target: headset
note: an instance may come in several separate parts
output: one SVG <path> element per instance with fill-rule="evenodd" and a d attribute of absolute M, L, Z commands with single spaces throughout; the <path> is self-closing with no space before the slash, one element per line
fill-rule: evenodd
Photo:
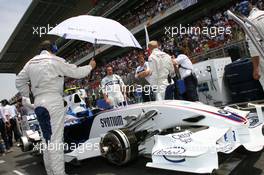
<path fill-rule="evenodd" d="M 50 49 L 53 54 L 57 53 L 58 52 L 58 48 L 56 44 L 54 42 L 53 44 L 52 42 L 51 47 Z"/>
<path fill-rule="evenodd" d="M 239 5 L 236 10 L 237 11 L 241 14 L 245 16 L 248 16 L 250 12 L 249 5 L 249 1 L 242 1 Z"/>
<path fill-rule="evenodd" d="M 248 16 L 250 13 L 250 6 L 249 8 L 250 3 L 254 6 L 256 6 L 258 1 L 259 0 L 249 0 L 251 1 L 246 0 L 242 0 L 236 8 L 235 11 L 236 11 L 245 16 Z"/>
<path fill-rule="evenodd" d="M 57 51 L 58 53 L 58 48 L 55 42 L 53 43 L 52 43 L 48 40 L 44 41 L 41 43 L 40 49 L 40 53 L 42 50 L 50 50 L 54 55 Z"/>

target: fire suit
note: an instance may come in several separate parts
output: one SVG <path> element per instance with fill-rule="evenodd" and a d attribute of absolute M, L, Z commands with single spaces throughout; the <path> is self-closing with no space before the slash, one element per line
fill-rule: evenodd
<path fill-rule="evenodd" d="M 101 84 L 102 92 L 107 95 L 109 99 L 110 99 L 112 103 L 109 105 L 112 107 L 116 107 L 125 105 L 125 99 L 123 94 L 122 93 L 122 87 L 123 89 L 125 85 L 123 81 L 120 76 L 114 74 L 110 76 L 109 75 L 103 78 L 101 82 Z"/>
<path fill-rule="evenodd" d="M 162 51 L 157 48 L 154 48 L 152 52 L 148 59 L 150 72 L 150 75 L 146 78 L 149 82 L 155 95 L 156 99 L 156 101 L 163 100 L 165 99 L 165 94 L 167 86 L 170 84 L 168 80 L 168 78 L 169 74 L 172 78 L 173 77 L 175 73 L 173 64 L 171 58 L 171 56 Z"/>
<path fill-rule="evenodd" d="M 69 64 L 65 62 L 65 60 L 50 53 L 50 52 L 43 50 L 40 54 L 31 59 L 24 67 L 18 75 L 16 79 L 16 85 L 17 89 L 21 92 L 22 96 L 28 96 L 30 90 L 28 85 L 28 81 L 32 82 L 31 83 L 31 90 L 35 98 L 34 104 L 35 108 L 35 112 L 37 116 L 42 132 L 43 138 L 43 145 L 45 145 L 43 155 L 44 153 L 44 161 L 46 170 L 48 175 L 65 175 L 64 158 L 64 151 L 62 146 L 63 138 L 65 111 L 63 97 L 62 98 L 63 92 L 64 76 L 75 78 L 82 78 L 86 76 L 91 72 L 92 68 L 90 65 L 79 67 L 73 64 Z"/>
<path fill-rule="evenodd" d="M 22 97 L 22 104 L 25 110 L 26 114 L 25 115 L 35 114 L 34 113 L 34 104 L 31 104 L 30 99 L 25 97 Z"/>
<path fill-rule="evenodd" d="M 253 8 L 251 11 L 249 16 L 248 19 L 259 28 L 262 32 L 264 35 L 264 11 L 262 11 L 256 8 Z M 264 58 L 263 54 L 262 57 L 258 52 L 251 40 L 247 37 L 248 44 L 251 57 L 254 57 L 259 56 L 260 58 L 260 74 L 261 76 L 259 80 L 264 90 Z M 262 46 L 263 48 L 264 46 L 264 42 L 255 30 L 254 30 L 252 26 L 250 29 Z"/>

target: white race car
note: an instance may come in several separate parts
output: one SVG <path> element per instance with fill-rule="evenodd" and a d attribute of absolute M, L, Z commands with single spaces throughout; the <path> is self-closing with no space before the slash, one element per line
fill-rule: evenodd
<path fill-rule="evenodd" d="M 221 109 L 199 103 L 172 100 L 174 101 L 164 101 L 143 103 L 115 109 L 103 111 L 92 111 L 92 116 L 82 117 L 77 117 L 80 121 L 72 125 L 65 126 L 64 142 L 69 145 L 78 144 L 78 147 L 69 147 L 65 151 L 65 161 L 70 162 L 74 160 L 81 160 L 98 156 L 103 156 L 113 163 L 119 165 L 125 164 L 134 159 L 140 155 L 151 155 L 153 161 L 146 164 L 147 168 L 148 167 L 179 171 L 199 173 L 209 173 L 218 168 L 218 152 L 229 154 L 240 146 L 244 146 L 248 151 L 258 151 L 262 150 L 264 144 L 263 127 L 263 113 L 261 104 L 255 106 L 256 112 L 243 111 L 228 107 Z"/>

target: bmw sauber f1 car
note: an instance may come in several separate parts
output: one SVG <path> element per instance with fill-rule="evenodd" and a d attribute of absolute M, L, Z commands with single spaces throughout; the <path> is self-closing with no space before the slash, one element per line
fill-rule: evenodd
<path fill-rule="evenodd" d="M 263 127 L 263 113 L 261 105 L 255 105 L 255 112 L 249 111 L 244 111 L 229 107 L 226 107 L 222 109 L 198 103 L 172 100 L 174 101 L 166 101 L 152 102 L 137 104 L 105 111 L 93 110 L 86 114 L 86 116 L 77 114 L 75 117 L 77 122 L 71 125 L 65 125 L 64 142 L 68 144 L 77 143 L 80 145 L 76 148 L 70 148 L 65 150 L 65 161 L 70 162 L 74 160 L 81 160 L 98 156 L 103 156 L 111 162 L 118 165 L 122 165 L 127 163 L 141 155 L 151 155 L 152 161 L 145 165 L 148 167 L 179 171 L 199 173 L 209 173 L 218 168 L 218 153 L 222 153 L 229 154 L 242 145 L 246 150 L 255 152 L 262 150 L 264 144 Z"/>

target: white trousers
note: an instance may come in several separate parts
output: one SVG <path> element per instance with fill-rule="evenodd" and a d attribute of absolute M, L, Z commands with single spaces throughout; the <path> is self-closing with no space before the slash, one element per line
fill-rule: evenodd
<path fill-rule="evenodd" d="M 64 106 L 63 99 L 60 94 L 42 94 L 44 95 L 37 96 L 35 100 L 35 108 L 38 107 L 43 107 L 47 109 L 49 113 L 50 117 L 50 122 L 52 134 L 51 135 L 50 140 L 46 148 L 43 152 L 45 168 L 48 175 L 65 175 L 64 155 L 63 144 L 63 139 L 65 110 Z M 43 144 L 46 144 L 46 141 L 43 137 Z"/>

